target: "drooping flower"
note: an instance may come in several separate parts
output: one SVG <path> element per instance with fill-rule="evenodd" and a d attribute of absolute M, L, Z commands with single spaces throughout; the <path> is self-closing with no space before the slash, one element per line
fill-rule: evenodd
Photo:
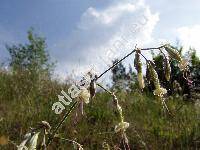
<path fill-rule="evenodd" d="M 168 54 L 172 59 L 176 59 L 177 61 L 181 62 L 182 59 L 179 52 L 171 46 L 168 44 L 166 45 L 164 46 L 166 47 L 164 47 Z"/>
<path fill-rule="evenodd" d="M 119 124 L 115 126 L 115 132 L 117 133 L 121 131 L 127 131 L 125 130 L 129 127 L 129 123 L 127 122 L 120 122 Z"/>
<path fill-rule="evenodd" d="M 152 66 L 153 62 L 149 61 L 148 66 L 149 73 L 150 77 L 153 82 L 155 87 L 159 87 L 160 85 L 159 78 L 158 80 L 158 75 L 155 69 L 154 68 L 153 64 Z"/>
<path fill-rule="evenodd" d="M 179 67 L 181 71 L 186 71 L 188 68 L 189 63 L 187 59 L 182 59 L 179 64 Z"/>
<path fill-rule="evenodd" d="M 50 132 L 51 128 L 50 124 L 46 121 L 40 121 L 42 122 L 38 123 L 38 127 L 43 128 L 45 130 L 45 134 L 48 134 Z"/>
<path fill-rule="evenodd" d="M 37 145 L 38 137 L 40 133 L 41 132 L 36 132 L 38 133 L 35 133 L 32 137 L 29 142 L 29 146 L 28 149 L 32 150 L 36 150 Z"/>
<path fill-rule="evenodd" d="M 82 88 L 80 93 L 78 97 L 78 99 L 82 101 L 87 104 L 89 103 L 90 94 L 88 90 L 86 88 Z"/>
<path fill-rule="evenodd" d="M 23 149 L 30 150 L 36 150 L 38 139 L 40 132 L 33 132 L 31 133 L 27 133 L 24 137 L 24 139 L 18 147 L 17 145 L 17 150 L 25 150 Z"/>
<path fill-rule="evenodd" d="M 135 54 L 134 65 L 135 69 L 136 69 L 138 74 L 137 75 L 138 80 L 140 89 L 143 89 L 145 86 L 143 77 L 142 72 L 142 64 L 140 56 L 141 50 L 139 49 L 137 49 Z"/>
<path fill-rule="evenodd" d="M 150 75 L 155 87 L 155 89 L 153 93 L 155 95 L 160 97 L 164 97 L 162 96 L 167 93 L 167 90 L 165 88 L 161 87 L 160 82 L 158 78 L 158 75 L 153 66 L 150 62 L 148 65 L 148 70 L 149 68 Z"/>

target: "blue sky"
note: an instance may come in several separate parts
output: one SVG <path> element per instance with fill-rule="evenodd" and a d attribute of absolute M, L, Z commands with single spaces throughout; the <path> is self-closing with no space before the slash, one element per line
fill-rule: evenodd
<path fill-rule="evenodd" d="M 185 1 L 179 0 L 168 1 L 164 0 L 155 1 L 151 0 L 65 0 L 36 0 L 32 1 L 22 0 L 15 1 L 9 0 L 0 0 L 0 62 L 7 60 L 8 56 L 4 44 L 21 43 L 26 42 L 26 32 L 30 27 L 34 27 L 36 32 L 45 37 L 47 40 L 48 49 L 53 60 L 57 60 L 57 66 L 56 71 L 59 75 L 64 76 L 72 72 L 82 72 L 93 67 L 98 71 L 109 65 L 112 58 L 107 58 L 107 52 L 111 50 L 118 57 L 119 57 L 130 51 L 137 43 L 139 47 L 158 46 L 163 43 L 168 42 L 175 43 L 177 39 L 185 46 L 185 50 L 189 46 L 195 47 L 199 55 L 200 40 L 200 1 L 196 0 Z M 138 29 L 131 37 L 128 29 L 132 24 L 137 24 Z M 139 24 L 143 16 L 148 20 L 144 25 Z M 123 46 L 114 46 L 117 40 L 124 43 Z M 126 63 L 132 63 L 130 59 Z"/>

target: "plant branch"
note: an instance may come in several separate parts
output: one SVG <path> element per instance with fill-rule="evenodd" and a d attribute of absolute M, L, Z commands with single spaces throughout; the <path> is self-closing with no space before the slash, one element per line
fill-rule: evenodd
<path fill-rule="evenodd" d="M 64 122 L 68 117 L 72 111 L 76 106 L 78 102 L 76 102 L 78 101 L 74 102 L 72 106 L 71 106 L 69 110 L 62 119 L 57 126 L 53 131 L 52 134 L 49 138 L 47 142 L 47 148 L 48 146 L 52 141 L 56 133 Z M 110 67 L 107 69 L 102 73 L 93 80 L 96 81 L 109 71 L 121 62 L 131 55 L 135 52 L 136 52 L 137 49 L 136 48 L 133 50 L 125 56 L 119 60 Z M 163 48 L 165 46 L 159 46 L 161 47 L 151 48 L 146 48 L 140 49 L 141 51 L 150 50 L 154 50 Z M 100 87 L 105 91 L 111 95 L 112 95 L 114 94 L 110 91 L 104 88 L 104 87 L 99 84 L 96 84 Z M 144 58 L 147 60 L 145 57 Z"/>
<path fill-rule="evenodd" d="M 95 78 L 96 81 L 100 78 L 110 70 L 113 68 L 125 59 L 131 55 L 137 50 L 135 49 L 133 50 L 125 56 L 119 60 L 110 67 L 107 69 L 105 71 Z M 164 47 L 165 46 L 159 46 L 161 47 L 151 48 L 147 48 L 139 49 L 142 51 L 151 50 L 160 49 Z"/>

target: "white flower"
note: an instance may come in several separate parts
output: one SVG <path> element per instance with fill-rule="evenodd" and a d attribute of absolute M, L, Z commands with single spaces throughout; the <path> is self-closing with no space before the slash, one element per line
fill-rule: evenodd
<path fill-rule="evenodd" d="M 27 133 L 24 137 L 24 139 L 18 147 L 17 145 L 17 150 L 23 150 L 23 149 L 27 150 L 29 149 L 25 146 L 27 142 L 31 139 L 32 136 L 31 133 Z"/>
<path fill-rule="evenodd" d="M 164 97 L 162 96 L 167 93 L 167 90 L 166 89 L 161 87 L 157 87 L 154 91 L 153 94 L 160 97 Z"/>
<path fill-rule="evenodd" d="M 87 104 L 89 103 L 90 95 L 89 91 L 85 88 L 82 88 L 80 93 L 78 97 L 79 99 L 80 100 Z"/>
<path fill-rule="evenodd" d="M 36 150 L 37 145 L 38 137 L 40 133 L 41 132 L 37 132 L 33 134 L 32 133 L 28 133 L 24 136 L 24 140 L 22 142 L 18 147 L 17 145 L 17 150 L 25 150 L 23 149 L 28 150 Z M 27 143 L 28 147 L 24 145 L 26 145 Z"/>
<path fill-rule="evenodd" d="M 32 150 L 36 150 L 38 137 L 40 133 L 41 132 L 36 132 L 38 133 L 35 133 L 32 137 L 29 142 L 29 148 L 27 149 Z"/>
<path fill-rule="evenodd" d="M 125 131 L 129 126 L 129 123 L 127 122 L 120 122 L 119 124 L 115 126 L 115 131 L 116 133 L 121 131 Z"/>

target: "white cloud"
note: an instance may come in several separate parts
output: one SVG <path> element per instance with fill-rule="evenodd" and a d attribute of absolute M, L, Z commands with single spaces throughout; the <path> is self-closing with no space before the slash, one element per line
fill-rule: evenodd
<path fill-rule="evenodd" d="M 144 46 L 152 42 L 152 32 L 155 26 L 159 19 L 158 13 L 152 13 L 149 7 L 141 0 L 134 2 L 128 0 L 124 1 L 121 0 L 108 6 L 103 9 L 99 9 L 92 7 L 89 8 L 83 13 L 75 31 L 74 30 L 67 40 L 60 43 L 58 48 L 64 50 L 56 54 L 58 58 L 64 58 L 59 60 L 59 70 L 61 73 L 65 65 L 69 70 L 74 68 L 76 73 L 94 67 L 98 71 L 106 67 L 106 64 L 110 64 L 114 56 L 110 56 L 113 54 L 116 54 L 121 57 L 126 53 L 130 52 L 134 47 L 137 43 L 139 47 Z M 108 52 L 109 50 L 112 54 L 108 56 Z M 67 55 L 67 61 L 63 56 Z"/>
<path fill-rule="evenodd" d="M 178 28 L 177 30 L 178 38 L 179 39 L 181 44 L 183 45 L 185 50 L 188 50 L 189 47 L 195 48 L 197 51 L 197 53 L 200 57 L 200 49 L 199 51 L 200 45 L 200 40 L 199 42 L 200 36 L 200 25 L 192 25 L 194 26 L 190 26 L 186 27 L 188 26 Z"/>

